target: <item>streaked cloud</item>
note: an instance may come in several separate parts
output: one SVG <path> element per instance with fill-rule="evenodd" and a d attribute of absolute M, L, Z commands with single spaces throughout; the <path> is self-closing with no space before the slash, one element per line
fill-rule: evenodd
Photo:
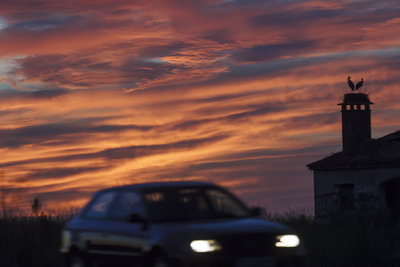
<path fill-rule="evenodd" d="M 28 208 L 35 195 L 43 199 L 46 209 L 59 210 L 82 205 L 95 190 L 109 186 L 148 181 L 199 180 L 213 181 L 229 187 L 253 205 L 261 205 L 271 210 L 283 211 L 289 208 L 311 208 L 313 203 L 312 176 L 304 165 L 341 149 L 340 111 L 337 106 L 347 89 L 346 78 L 350 75 L 354 80 L 365 79 L 364 92 L 369 93 L 373 103 L 373 136 L 377 137 L 398 130 L 400 104 L 397 100 L 399 96 L 400 36 L 399 6 L 396 1 L 194 1 L 77 1 L 42 1 L 1 1 L 0 6 L 0 148 L 1 190 L 11 208 Z"/>

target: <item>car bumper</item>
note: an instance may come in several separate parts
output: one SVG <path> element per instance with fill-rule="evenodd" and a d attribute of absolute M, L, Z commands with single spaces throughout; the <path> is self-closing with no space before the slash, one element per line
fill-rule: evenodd
<path fill-rule="evenodd" d="M 252 256 L 248 256 L 220 254 L 215 254 L 213 255 L 198 255 L 181 259 L 179 261 L 179 267 L 203 267 L 205 266 L 210 267 L 305 267 L 305 259 L 304 255 L 273 256 L 264 255 Z"/>

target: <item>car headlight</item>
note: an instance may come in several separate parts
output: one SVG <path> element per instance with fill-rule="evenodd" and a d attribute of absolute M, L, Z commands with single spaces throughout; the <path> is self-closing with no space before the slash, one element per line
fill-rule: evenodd
<path fill-rule="evenodd" d="M 190 247 L 191 247 L 193 251 L 200 253 L 211 252 L 216 251 L 221 249 L 221 247 L 219 243 L 215 240 L 195 240 L 190 243 Z"/>
<path fill-rule="evenodd" d="M 300 240 L 297 235 L 279 235 L 281 236 L 277 236 L 277 241 L 275 244 L 276 247 L 296 247 L 300 244 Z"/>
<path fill-rule="evenodd" d="M 61 241 L 61 246 L 60 251 L 65 253 L 69 251 L 71 245 L 71 241 L 72 237 L 71 232 L 67 230 L 63 230 L 62 232 Z"/>

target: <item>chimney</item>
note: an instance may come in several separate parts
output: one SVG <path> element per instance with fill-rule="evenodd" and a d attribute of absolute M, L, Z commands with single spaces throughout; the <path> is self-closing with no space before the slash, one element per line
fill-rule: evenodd
<path fill-rule="evenodd" d="M 370 105 L 373 104 L 369 99 L 368 95 L 363 93 L 349 93 L 344 95 L 344 99 L 343 103 L 337 104 L 342 106 L 341 110 L 342 114 L 342 136 L 343 152 L 350 152 L 355 150 L 363 144 L 371 139 L 371 114 Z"/>

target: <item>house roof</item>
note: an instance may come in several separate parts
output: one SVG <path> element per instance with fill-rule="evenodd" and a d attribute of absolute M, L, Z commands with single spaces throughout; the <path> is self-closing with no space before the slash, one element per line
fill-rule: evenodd
<path fill-rule="evenodd" d="M 316 161 L 307 165 L 309 169 L 314 171 L 321 170 L 355 169 L 375 168 L 394 167 L 400 167 L 400 130 L 378 139 L 372 139 L 365 143 L 356 150 L 349 152 L 339 152 L 318 161 Z"/>

